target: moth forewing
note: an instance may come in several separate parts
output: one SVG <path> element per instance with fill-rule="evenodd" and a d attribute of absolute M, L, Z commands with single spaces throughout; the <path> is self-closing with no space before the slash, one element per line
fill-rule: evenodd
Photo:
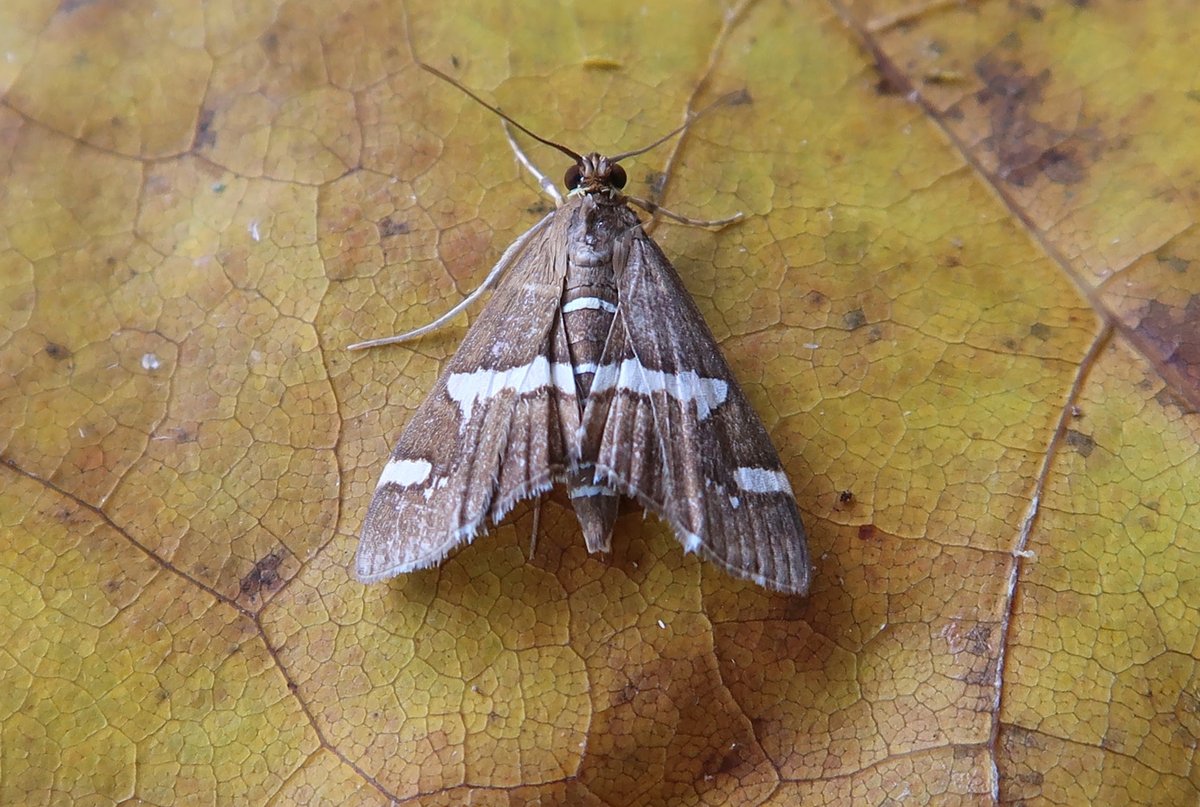
<path fill-rule="evenodd" d="M 402 432 L 383 471 L 364 523 L 356 564 L 358 578 L 369 583 L 440 562 L 452 548 L 471 539 L 483 525 L 500 520 L 518 501 L 540 494 L 558 482 L 566 486 L 591 552 L 609 550 L 618 496 L 633 498 L 669 524 L 686 552 L 697 552 L 729 573 L 782 592 L 804 594 L 810 579 L 805 533 L 788 479 L 765 429 L 736 382 L 709 329 L 675 271 L 620 192 L 627 176 L 617 161 L 595 153 L 582 155 L 537 136 L 439 72 L 429 69 L 459 87 L 524 132 L 572 157 L 566 200 L 513 245 L 487 279 L 500 284 L 432 390 Z M 429 331 L 462 307 L 402 338 Z"/>

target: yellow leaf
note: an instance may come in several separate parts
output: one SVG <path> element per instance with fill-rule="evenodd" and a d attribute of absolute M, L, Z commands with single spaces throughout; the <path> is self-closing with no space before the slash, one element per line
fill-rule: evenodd
<path fill-rule="evenodd" d="M 1199 795 L 1200 625 L 1200 351 L 1196 173 L 1200 86 L 1193 63 L 1195 10 L 1185 1 L 1032 3 L 884 0 L 717 3 L 409 3 L 361 1 L 309 4 L 25 2 L 0 7 L 0 803 L 7 804 L 505 804 L 1194 803 Z M 345 344 L 422 325 L 456 304 L 548 203 L 513 158 L 496 118 L 413 64 L 408 34 L 419 54 L 542 134 L 579 150 L 620 151 L 649 143 L 713 97 L 745 89 L 749 101 L 708 115 L 679 141 L 628 161 L 632 189 L 688 216 L 748 215 L 719 233 L 663 223 L 653 231 L 697 300 L 780 451 L 807 519 L 816 576 L 807 600 L 770 594 L 684 554 L 668 529 L 630 506 L 619 519 L 611 558 L 589 557 L 565 498 L 547 500 L 533 558 L 529 504 L 436 568 L 365 587 L 350 572 L 359 527 L 384 457 L 464 332 L 468 318 L 413 344 L 349 355 Z M 567 168 L 557 152 L 529 147 L 551 179 Z"/>

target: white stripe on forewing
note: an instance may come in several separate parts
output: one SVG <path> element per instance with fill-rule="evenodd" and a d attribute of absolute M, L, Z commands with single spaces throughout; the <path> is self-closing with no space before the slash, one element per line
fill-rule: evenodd
<path fill-rule="evenodd" d="M 630 358 L 622 361 L 614 373 L 612 365 L 605 365 L 598 369 L 589 395 L 597 395 L 614 388 L 646 396 L 659 391 L 665 392 L 682 404 L 696 402 L 698 419 L 704 420 L 718 407 L 725 402 L 728 392 L 728 382 L 723 379 L 702 377 L 692 370 L 676 373 L 669 373 L 644 367 L 637 358 Z"/>
<path fill-rule="evenodd" d="M 485 401 L 507 390 L 513 391 L 520 395 L 535 391 L 540 388 L 552 384 L 560 390 L 575 395 L 574 368 L 568 363 L 551 362 L 544 356 L 539 356 L 527 364 L 502 370 L 482 368 L 466 373 L 453 373 L 447 378 L 446 387 L 448 395 L 456 402 L 464 415 L 470 412 L 477 401 Z"/>
<path fill-rule="evenodd" d="M 377 488 L 390 483 L 406 487 L 426 482 L 432 469 L 431 463 L 422 459 L 391 459 L 385 467 L 382 473 Z"/>
<path fill-rule="evenodd" d="M 737 484 L 743 491 L 755 493 L 771 493 L 780 492 L 791 493 L 791 488 L 787 476 L 781 471 L 762 468 L 748 467 L 738 467 L 734 472 L 734 477 Z"/>
<path fill-rule="evenodd" d="M 703 377 L 690 370 L 679 373 L 671 373 L 645 368 L 637 358 L 624 359 L 619 365 L 595 365 L 587 362 L 576 366 L 563 362 L 550 362 L 545 356 L 538 356 L 530 363 L 502 370 L 482 368 L 466 373 L 453 373 L 446 379 L 447 394 L 456 402 L 464 415 L 470 412 L 477 401 L 485 401 L 505 391 L 514 391 L 517 395 L 527 394 L 550 384 L 571 395 L 575 395 L 574 375 L 591 372 L 596 376 L 590 391 L 593 396 L 614 388 L 648 396 L 655 392 L 665 392 L 683 404 L 695 401 L 699 419 L 704 420 L 728 398 L 728 382 L 723 379 Z"/>
<path fill-rule="evenodd" d="M 562 307 L 562 313 L 565 314 L 586 309 L 594 309 L 601 310 L 611 313 L 616 313 L 618 307 L 610 302 L 597 297 L 589 297 L 576 298 Z"/>

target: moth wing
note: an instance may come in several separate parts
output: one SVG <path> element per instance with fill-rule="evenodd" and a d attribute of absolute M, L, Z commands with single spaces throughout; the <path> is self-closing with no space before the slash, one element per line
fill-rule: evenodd
<path fill-rule="evenodd" d="M 584 460 L 595 457 L 596 481 L 638 500 L 669 523 L 686 551 L 696 551 L 730 573 L 778 591 L 801 594 L 808 592 L 810 573 L 806 536 L 791 487 L 765 428 L 737 384 L 707 324 L 676 273 L 657 245 L 638 228 L 616 254 L 620 306 L 585 409 L 581 434 Z"/>
<path fill-rule="evenodd" d="M 438 563 L 458 544 L 471 540 L 486 519 L 496 521 L 521 500 L 545 490 L 563 474 L 579 424 L 579 411 L 566 340 L 559 323 L 565 259 L 555 240 L 556 222 L 552 220 L 504 277 L 430 393 L 403 430 L 383 472 L 365 518 L 356 559 L 356 574 L 362 582 L 372 582 Z"/>

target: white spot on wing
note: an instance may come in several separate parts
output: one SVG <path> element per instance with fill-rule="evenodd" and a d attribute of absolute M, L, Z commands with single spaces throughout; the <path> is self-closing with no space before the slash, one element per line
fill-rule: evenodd
<path fill-rule="evenodd" d="M 791 493 L 790 484 L 785 474 L 781 471 L 762 468 L 746 467 L 738 467 L 733 474 L 737 484 L 743 491 L 755 493 Z"/>
<path fill-rule="evenodd" d="M 597 297 L 592 297 L 583 297 L 573 300 L 562 307 L 562 313 L 565 314 L 586 309 L 591 309 L 602 310 L 611 313 L 616 313 L 618 307 L 610 302 Z"/>
<path fill-rule="evenodd" d="M 728 392 L 728 382 L 723 379 L 703 377 L 691 370 L 678 373 L 669 373 L 644 367 L 637 358 L 624 359 L 614 372 L 598 372 L 590 394 L 596 395 L 615 387 L 637 394 L 648 396 L 655 392 L 665 392 L 682 404 L 695 402 L 699 419 L 704 420 L 719 406 L 725 402 Z M 611 366 L 606 365 L 599 370 L 608 370 Z"/>
<path fill-rule="evenodd" d="M 694 553 L 698 551 L 702 544 L 702 540 L 698 535 L 685 531 L 681 537 L 683 546 L 685 553 Z"/>
<path fill-rule="evenodd" d="M 423 496 L 427 501 L 433 494 L 433 493 L 445 486 L 448 481 L 448 476 L 439 476 L 430 481 L 423 491 Z"/>
<path fill-rule="evenodd" d="M 421 459 L 414 460 L 410 459 L 391 459 L 385 467 L 379 480 L 378 487 L 391 483 L 404 487 L 420 484 L 427 480 L 432 469 L 431 465 L 428 461 Z"/>
<path fill-rule="evenodd" d="M 583 486 L 570 489 L 569 498 L 583 498 L 604 495 L 610 495 L 614 492 L 607 488 L 600 486 Z"/>

